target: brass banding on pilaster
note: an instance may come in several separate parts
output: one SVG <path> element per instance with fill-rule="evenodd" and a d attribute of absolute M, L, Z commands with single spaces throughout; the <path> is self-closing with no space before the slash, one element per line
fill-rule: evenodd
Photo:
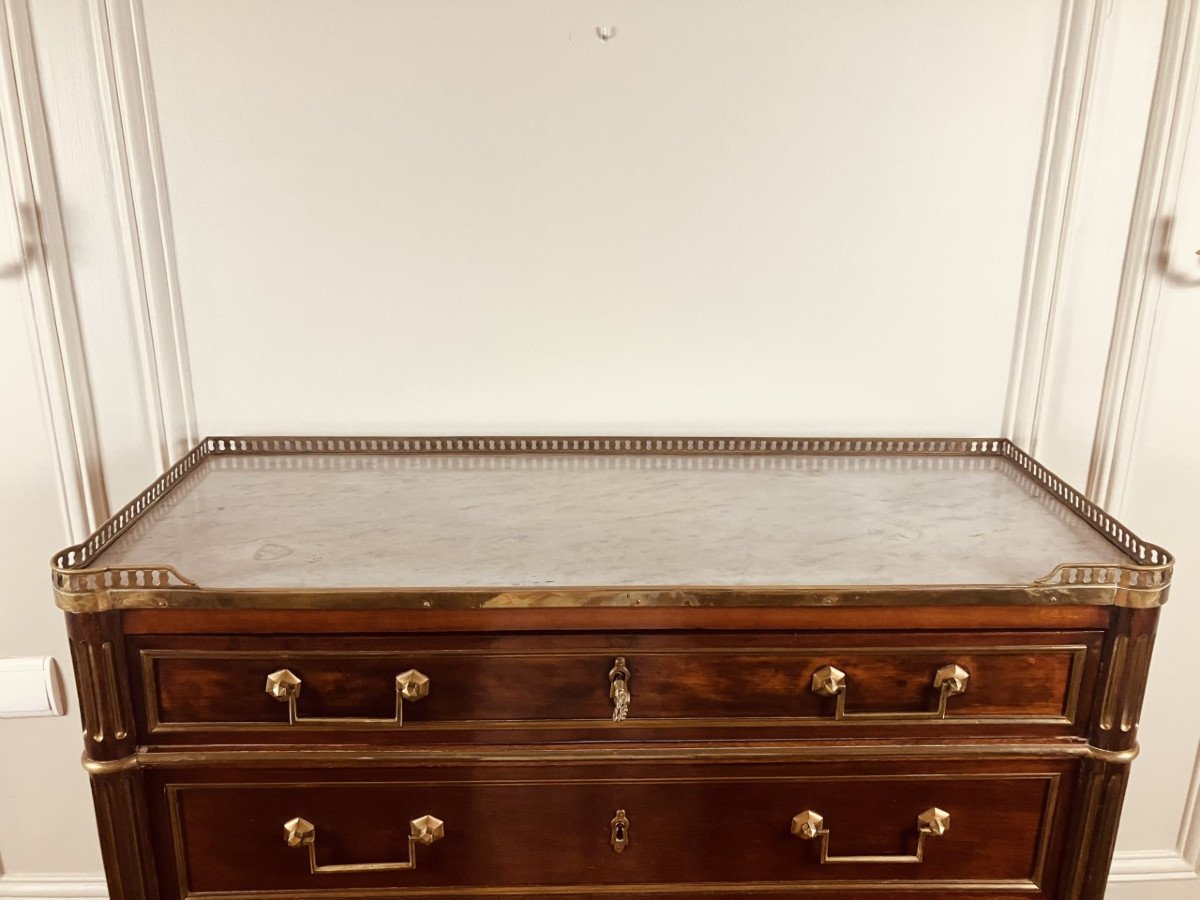
<path fill-rule="evenodd" d="M 138 768 L 142 765 L 143 754 L 135 753 L 128 756 L 113 760 L 94 760 L 84 755 L 81 761 L 83 767 L 88 774 L 94 776 L 104 776 L 116 774 Z"/>
<path fill-rule="evenodd" d="M 1087 757 L 1093 759 L 1114 765 L 1126 765 L 1132 763 L 1140 753 L 1140 746 L 1135 743 L 1133 747 L 1122 750 L 1107 750 L 1089 745 Z"/>

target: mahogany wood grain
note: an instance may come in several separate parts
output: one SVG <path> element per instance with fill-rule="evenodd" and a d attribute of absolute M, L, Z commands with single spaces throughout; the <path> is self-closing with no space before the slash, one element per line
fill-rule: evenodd
<path fill-rule="evenodd" d="M 155 855 L 151 837 L 150 806 L 146 794 L 144 773 L 137 769 L 90 778 L 99 831 L 100 842 L 110 900 L 149 900 L 161 896 L 171 896 L 171 885 L 162 885 L 164 893 L 160 895 Z"/>
<path fill-rule="evenodd" d="M 386 896 L 543 896 L 554 890 L 582 896 L 600 889 L 621 897 L 650 890 L 699 897 L 711 889 L 741 896 L 766 892 L 847 899 L 868 880 L 918 890 L 921 896 L 1053 896 L 1076 762 L 1021 761 L 785 765 L 542 765 L 534 771 L 496 766 L 405 770 L 276 770 L 268 776 L 252 772 L 191 770 L 153 773 L 157 850 L 174 887 L 163 889 L 163 898 L 227 892 L 232 896 L 343 897 L 371 888 Z M 283 822 L 300 815 L 317 826 L 317 860 L 322 864 L 404 860 L 409 819 L 431 814 L 445 820 L 445 839 L 417 850 L 414 871 L 310 874 L 306 851 L 285 846 Z M 824 815 L 832 854 L 901 855 L 915 852 L 917 815 L 934 805 L 951 813 L 948 833 L 927 839 L 924 862 L 820 863 L 818 842 L 804 841 L 790 834 L 791 817 L 808 808 Z M 629 818 L 629 847 L 618 855 L 610 845 L 610 822 L 619 808 Z"/>
<path fill-rule="evenodd" d="M 474 632 L 676 630 L 853 630 L 1078 629 L 1105 628 L 1118 611 L 1111 607 L 1035 605 L 1024 606 L 918 605 L 897 607 L 693 608 L 556 608 L 380 611 L 374 610 L 131 609 L 119 612 L 125 634 L 285 633 L 314 634 L 470 631 Z"/>
<path fill-rule="evenodd" d="M 710 732 L 818 737 L 842 734 L 929 736 L 987 734 L 1084 735 L 1102 639 L 1101 632 L 805 633 L 742 632 L 727 634 L 561 634 L 530 636 L 460 635 L 317 637 L 206 636 L 134 638 L 131 657 L 142 662 L 131 675 L 146 705 L 139 717 L 146 742 L 263 742 L 380 744 L 528 740 L 527 729 L 544 729 L 534 740 L 644 740 L 668 733 L 673 739 L 701 737 Z M 264 692 L 266 675 L 286 667 L 303 680 L 297 708 L 304 717 L 387 719 L 395 714 L 395 675 L 413 667 L 430 677 L 430 696 L 405 706 L 403 727 L 359 728 L 352 723 L 288 724 L 288 708 Z M 948 700 L 946 720 L 914 719 L 900 723 L 862 719 L 834 720 L 834 700 L 811 692 L 812 673 L 824 665 L 835 665 L 847 673 L 846 706 L 850 713 L 927 713 L 937 708 L 934 671 L 953 662 L 971 673 L 967 691 Z M 633 699 L 628 721 L 613 724 L 608 673 L 618 655 L 626 660 Z"/>
<path fill-rule="evenodd" d="M 132 682 L 126 675 L 132 663 L 126 658 L 126 642 L 122 632 L 119 612 L 66 616 L 69 641 L 78 699 L 78 709 L 86 755 L 93 760 L 117 760 L 132 753 L 137 744 L 135 714 L 138 703 L 130 694 Z"/>

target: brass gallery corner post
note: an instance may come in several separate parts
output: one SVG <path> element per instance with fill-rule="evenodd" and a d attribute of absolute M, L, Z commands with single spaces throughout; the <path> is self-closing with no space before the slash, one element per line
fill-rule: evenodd
<path fill-rule="evenodd" d="M 1011 444 L 1000 439 L 564 438 L 294 438 L 208 438 L 88 539 L 54 557 L 54 589 L 67 621 L 105 864 L 112 898 L 307 898 L 572 895 L 805 896 L 851 900 L 895 890 L 965 900 L 1013 896 L 1097 900 L 1104 892 L 1157 622 L 1174 563 Z M 540 840 L 517 845 L 492 837 L 536 816 Z M 716 810 L 756 810 L 733 834 Z"/>

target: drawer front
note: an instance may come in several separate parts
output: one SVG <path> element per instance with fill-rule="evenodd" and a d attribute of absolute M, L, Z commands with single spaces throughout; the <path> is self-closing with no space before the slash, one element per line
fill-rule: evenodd
<path fill-rule="evenodd" d="M 1082 734 L 1101 644 L 1098 632 L 992 634 L 800 635 L 433 636 L 414 638 L 189 638 L 186 646 L 173 646 L 169 638 L 148 639 L 138 650 L 145 733 L 153 744 L 209 740 L 285 742 L 340 741 L 392 743 L 482 739 L 487 741 L 686 736 L 720 732 L 747 737 L 852 734 Z"/>
<path fill-rule="evenodd" d="M 815 893 L 841 897 L 884 888 L 960 897 L 1011 893 L 1048 897 L 1057 874 L 1072 763 L 989 765 L 979 763 L 886 767 L 839 764 L 540 766 L 529 768 L 280 772 L 177 772 L 154 776 L 160 850 L 180 897 L 298 898 L 311 897 L 684 893 L 689 894 Z"/>

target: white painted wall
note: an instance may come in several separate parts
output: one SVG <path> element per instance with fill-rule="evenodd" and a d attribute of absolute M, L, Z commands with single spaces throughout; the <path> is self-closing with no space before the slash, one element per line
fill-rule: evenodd
<path fill-rule="evenodd" d="M 1058 8 L 1045 0 L 839 3 L 836 15 L 814 0 L 714 0 L 584 3 L 526 0 L 502 4 L 302 0 L 281 10 L 268 0 L 221 4 L 186 0 L 145 6 L 201 431 L 680 431 L 866 433 L 994 433 L 1003 399 Z M 615 24 L 616 39 L 604 44 L 594 31 Z"/>
<path fill-rule="evenodd" d="M 520 0 L 498 5 L 463 0 L 243 1 L 1 0 L 10 27 L 28 7 L 32 41 L 22 58 L 38 72 L 83 350 L 71 355 L 94 394 L 50 403 L 94 407 L 98 433 L 83 449 L 96 509 L 123 502 L 196 432 L 612 432 L 997 434 L 1006 422 L 1075 483 L 1086 483 L 1105 366 L 1166 12 L 1198 8 L 1200 0 L 849 0 L 833 10 L 817 0 Z M 1147 760 L 1136 769 L 1120 839 L 1117 900 L 1200 898 L 1196 859 L 1178 833 L 1195 802 L 1186 795 L 1200 732 L 1196 693 L 1179 689 L 1192 654 L 1185 562 L 1155 665 L 1146 726 Z M 19 816 L 76 825 L 86 840 L 49 842 L 0 818 L 0 896 L 95 896 L 100 888 L 61 873 L 99 872 L 73 709 L 71 719 L 8 722 L 0 755 L 0 798 Z M 1200 534 L 1187 517 L 1191 415 L 1194 288 L 1179 285 L 1166 294 L 1123 513 L 1133 526 L 1185 556 Z M 0 483 L 0 508 L 38 506 L 48 518 L 0 556 L 31 588 L 5 605 L 0 654 L 56 653 L 66 663 L 60 618 L 51 607 L 44 560 L 67 534 L 45 505 L 60 454 L 24 443 L 20 483 Z M 5 378 L 7 426 L 41 405 L 30 368 Z M 30 744 L 44 751 L 32 773 L 3 775 L 5 753 Z M 1200 237 L 1194 217 L 1177 229 L 1179 266 Z M 5 327 L 0 355 L 13 368 L 26 340 Z M 597 40 L 596 25 L 616 26 L 614 41 Z M 1195 163 L 1184 196 L 1200 196 Z"/>

